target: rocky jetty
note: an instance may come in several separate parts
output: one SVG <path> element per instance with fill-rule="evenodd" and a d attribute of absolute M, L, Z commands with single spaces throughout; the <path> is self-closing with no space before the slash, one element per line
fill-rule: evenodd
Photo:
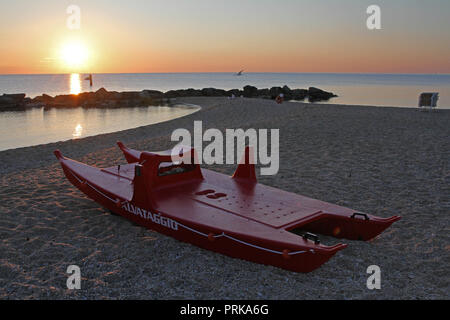
<path fill-rule="evenodd" d="M 110 91 L 102 88 L 94 92 L 86 92 L 75 95 L 58 95 L 54 97 L 44 94 L 31 99 L 24 94 L 3 94 L 0 98 L 0 110 L 36 107 L 57 107 L 61 108 L 80 107 L 114 108 L 115 107 L 130 107 L 154 105 L 161 105 L 179 97 L 197 97 L 201 96 L 212 97 L 218 97 L 222 96 L 227 97 L 237 97 L 275 99 L 280 94 L 284 95 L 285 100 L 291 100 L 302 101 L 306 99 L 312 102 L 328 100 L 336 95 L 311 86 L 309 89 L 291 89 L 287 86 L 259 89 L 253 86 L 247 85 L 242 90 L 238 89 L 225 90 L 213 88 L 172 90 L 165 92 L 150 90 L 122 92 Z"/>
<path fill-rule="evenodd" d="M 21 93 L 19 94 L 3 94 L 0 98 L 0 107 L 4 107 L 15 108 L 24 106 L 26 104 L 31 102 L 31 99 L 27 98 L 25 94 Z"/>

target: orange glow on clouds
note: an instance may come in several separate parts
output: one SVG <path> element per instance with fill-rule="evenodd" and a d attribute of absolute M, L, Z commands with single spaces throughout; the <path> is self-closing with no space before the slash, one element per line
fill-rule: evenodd
<path fill-rule="evenodd" d="M 248 72 L 357 72 L 402 73 L 450 73 L 450 33 L 443 27 L 422 31 L 413 25 L 405 27 L 386 20 L 381 31 L 368 31 L 365 27 L 365 9 L 360 0 L 338 11 L 329 9 L 328 1 L 284 1 L 282 6 L 278 2 L 254 1 L 244 1 L 242 12 L 232 5 L 211 1 L 196 1 L 206 9 L 201 10 L 189 2 L 173 1 L 140 1 L 133 5 L 86 2 L 81 6 L 82 18 L 81 30 L 70 30 L 65 27 L 65 3 L 47 0 L 37 3 L 26 1 L 26 10 L 20 6 L 21 0 L 17 0 L 17 4 L 4 5 L 7 15 L 0 23 L 3 47 L 0 51 L 0 73 L 117 73 L 158 72 L 236 72 L 244 68 Z M 296 6 L 306 9 L 301 11 Z"/>

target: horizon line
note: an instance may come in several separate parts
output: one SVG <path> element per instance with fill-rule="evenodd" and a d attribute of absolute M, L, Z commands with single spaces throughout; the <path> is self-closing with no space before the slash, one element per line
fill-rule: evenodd
<path fill-rule="evenodd" d="M 125 74 L 237 74 L 237 72 L 217 71 L 210 71 L 206 72 L 199 71 L 201 72 L 99 72 L 95 73 L 89 72 L 75 72 L 53 73 L 0 73 L 0 76 L 11 76 L 16 75 L 20 76 L 33 75 L 59 75 L 82 74 L 102 75 Z M 442 73 L 438 72 L 430 73 L 401 73 L 379 72 L 295 72 L 274 72 L 250 71 L 248 72 L 244 72 L 243 75 L 248 74 L 331 74 L 329 75 L 338 74 L 365 75 L 450 75 L 450 73 Z"/>

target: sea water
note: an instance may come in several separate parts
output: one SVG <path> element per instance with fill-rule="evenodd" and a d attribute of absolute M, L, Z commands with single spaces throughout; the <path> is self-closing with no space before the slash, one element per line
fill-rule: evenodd
<path fill-rule="evenodd" d="M 328 103 L 341 104 L 404 107 L 417 107 L 418 97 L 421 92 L 440 92 L 439 108 L 450 109 L 450 75 L 436 74 L 423 75 L 403 74 L 333 74 L 293 73 L 245 73 L 241 76 L 231 73 L 171 73 L 169 74 L 93 74 L 94 85 L 90 88 L 89 81 L 84 81 L 85 75 L 79 74 L 37 75 L 0 75 L 0 93 L 26 93 L 29 98 L 45 93 L 54 96 L 60 94 L 75 94 L 87 91 L 95 91 L 102 87 L 110 91 L 140 91 L 146 89 L 165 91 L 190 88 L 199 89 L 210 87 L 225 89 L 243 88 L 246 84 L 262 88 L 287 85 L 291 88 L 307 88 L 312 86 L 336 93 L 339 97 L 331 99 Z M 81 108 L 55 109 L 37 108 L 24 111 L 16 111 L 0 112 L 0 150 L 15 148 L 79 138 L 137 127 L 169 120 L 195 112 L 199 108 L 183 107 L 163 107 L 119 108 L 110 109 L 98 108 L 85 109 Z"/>
<path fill-rule="evenodd" d="M 165 106 L 136 107 L 130 108 L 114 108 L 110 109 L 100 108 L 48 108 L 34 108 L 23 111 L 14 111 L 0 112 L 0 151 L 4 150 L 62 141 L 118 131 L 157 123 L 188 115 L 199 110 L 197 106 L 180 105 L 171 107 Z"/>
<path fill-rule="evenodd" d="M 45 93 L 51 95 L 74 93 L 88 91 L 95 91 L 102 87 L 110 91 L 140 91 L 146 89 L 165 91 L 190 88 L 199 89 L 210 87 L 225 89 L 243 88 L 246 84 L 261 88 L 267 88 L 287 85 L 291 88 L 307 88 L 312 86 L 333 92 L 340 97 L 330 99 L 329 103 L 344 104 L 401 107 L 417 107 L 418 97 L 421 92 L 440 92 L 440 98 L 438 104 L 439 108 L 450 108 L 450 75 L 444 74 L 343 74 L 321 73 L 245 73 L 241 76 L 230 73 L 154 73 L 150 74 L 93 74 L 93 87 L 89 87 L 89 81 L 83 80 L 86 75 L 0 75 L 0 93 L 26 93 L 30 98 Z"/>

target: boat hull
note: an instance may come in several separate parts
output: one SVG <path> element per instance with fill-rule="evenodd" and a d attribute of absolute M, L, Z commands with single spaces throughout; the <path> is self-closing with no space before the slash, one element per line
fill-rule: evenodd
<path fill-rule="evenodd" d="M 146 228 L 205 249 L 226 255 L 230 257 L 237 258 L 266 265 L 270 265 L 291 271 L 304 273 L 313 271 L 329 260 L 338 251 L 344 248 L 348 245 L 340 244 L 326 249 L 306 247 L 301 246 L 288 250 L 284 247 L 280 247 L 268 241 L 255 242 L 254 239 L 247 239 L 241 235 L 237 235 L 226 233 L 219 228 L 206 228 L 193 224 L 188 225 L 183 221 L 175 220 L 163 212 L 154 212 L 149 208 L 137 212 L 137 205 L 130 202 L 117 199 L 106 190 L 85 180 L 74 172 L 61 161 L 62 167 L 65 175 L 70 182 L 88 197 L 110 211 Z M 149 218 L 150 213 L 154 219 Z"/>
<path fill-rule="evenodd" d="M 107 209 L 144 227 L 202 248 L 232 257 L 272 266 L 296 272 L 310 272 L 321 266 L 340 250 L 348 246 L 340 243 L 333 246 L 324 246 L 311 232 L 354 240 L 368 240 L 374 238 L 401 217 L 395 216 L 387 219 L 356 212 L 350 209 L 258 184 L 250 166 L 240 165 L 233 178 L 208 170 L 202 170 L 198 167 L 181 175 L 169 176 L 149 175 L 170 159 L 170 152 L 148 153 L 130 149 L 118 143 L 129 164 L 112 168 L 101 169 L 89 166 L 64 157 L 59 151 L 54 151 L 68 180 L 87 196 Z M 309 232 L 298 237 L 296 229 L 305 230 Z"/>

